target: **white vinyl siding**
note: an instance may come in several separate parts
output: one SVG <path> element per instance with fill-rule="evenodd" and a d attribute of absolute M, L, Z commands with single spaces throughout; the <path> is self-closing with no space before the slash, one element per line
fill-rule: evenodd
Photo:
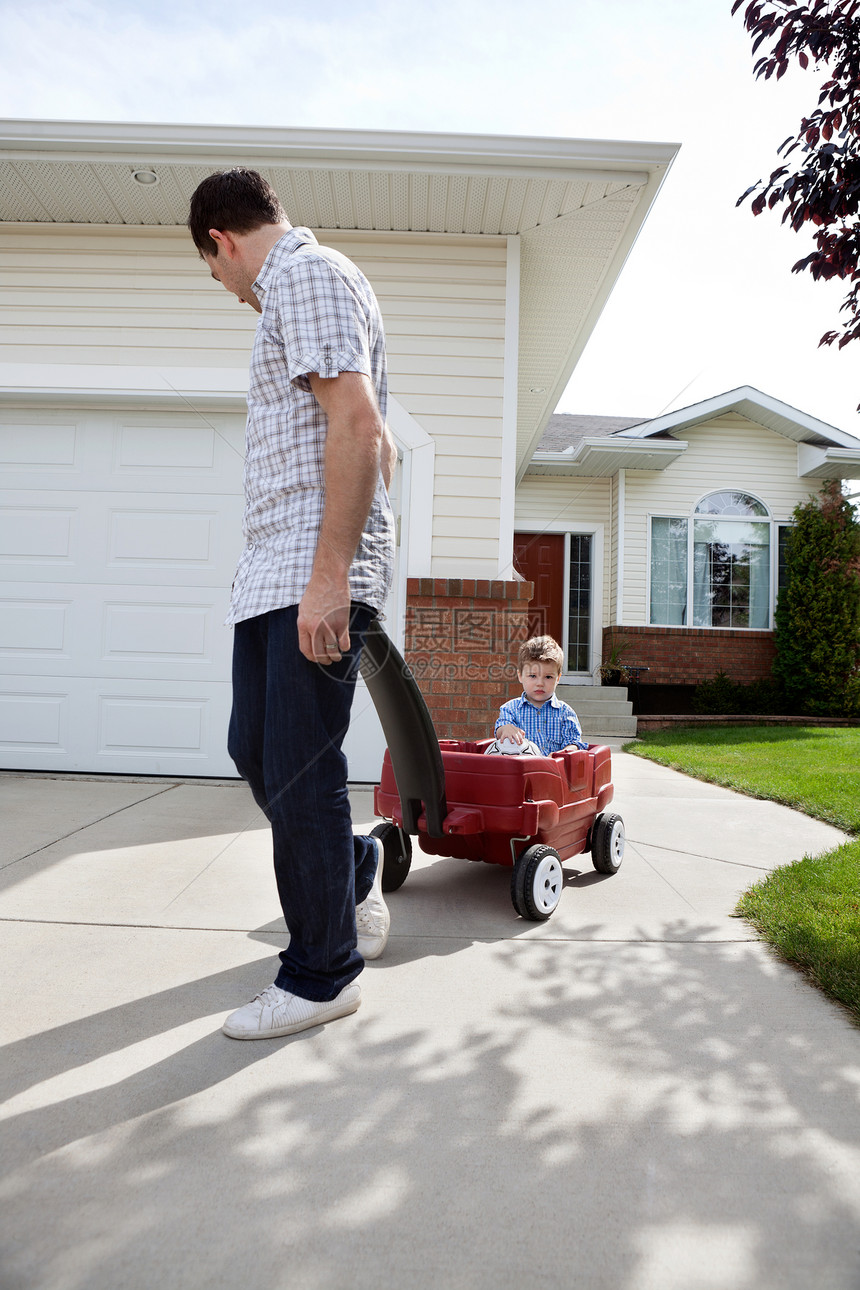
<path fill-rule="evenodd" d="M 222 290 L 210 279 L 185 230 L 67 227 L 59 228 L 0 228 L 0 363 L 26 363 L 240 368 L 247 365 L 257 316 Z"/>
<path fill-rule="evenodd" d="M 507 247 L 507 239 L 319 232 L 319 240 L 344 252 L 364 270 L 379 296 L 387 332 L 391 394 L 436 442 L 432 573 L 438 576 L 496 576 L 510 554 L 499 550 Z M 0 367 L 6 384 L 26 385 L 26 369 L 35 364 L 158 369 L 164 392 L 189 389 L 189 373 L 202 368 L 195 385 L 224 388 L 224 373 L 235 374 L 236 389 L 243 389 L 257 316 L 211 281 L 184 229 L 155 229 L 7 226 L 0 233 Z M 474 495 L 488 504 L 476 510 L 470 503 Z"/>
<path fill-rule="evenodd" d="M 575 531 L 579 523 L 608 525 L 610 517 L 610 496 L 611 480 L 607 478 L 574 478 L 563 476 L 527 476 L 518 484 L 516 496 L 515 527 L 517 531 L 559 531 L 565 528 L 569 531 Z"/>
<path fill-rule="evenodd" d="M 816 491 L 816 485 L 797 477 L 797 443 L 736 414 L 728 414 L 686 430 L 677 436 L 690 445 L 681 457 L 663 472 L 626 471 L 624 621 L 630 625 L 648 624 L 648 516 L 689 516 L 702 497 L 711 492 L 729 490 L 752 494 L 767 506 L 776 522 L 787 522 L 795 506 Z"/>

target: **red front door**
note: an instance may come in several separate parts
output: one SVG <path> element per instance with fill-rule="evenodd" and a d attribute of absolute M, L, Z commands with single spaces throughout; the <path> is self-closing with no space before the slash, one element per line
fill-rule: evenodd
<path fill-rule="evenodd" d="M 514 567 L 521 576 L 535 584 L 535 594 L 529 606 L 528 629 L 530 636 L 548 634 L 560 643 L 563 639 L 564 609 L 564 561 L 565 539 L 563 534 L 514 533 Z"/>

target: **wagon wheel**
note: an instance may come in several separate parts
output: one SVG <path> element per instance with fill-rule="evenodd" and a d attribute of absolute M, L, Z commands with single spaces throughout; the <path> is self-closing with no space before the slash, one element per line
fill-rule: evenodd
<path fill-rule="evenodd" d="M 403 883 L 410 872 L 412 853 L 411 837 L 393 823 L 385 822 L 375 827 L 369 835 L 376 838 L 382 843 L 383 855 L 382 890 L 386 892 L 396 891 Z"/>
<path fill-rule="evenodd" d="M 554 911 L 562 893 L 564 876 L 558 852 L 546 845 L 536 844 L 521 853 L 514 866 L 511 883 L 511 898 L 515 909 L 522 917 L 535 921 L 546 921 Z"/>
<path fill-rule="evenodd" d="M 616 814 L 598 816 L 592 828 L 591 843 L 592 864 L 598 872 L 611 875 L 617 872 L 622 862 L 625 848 L 625 833 L 623 819 Z"/>

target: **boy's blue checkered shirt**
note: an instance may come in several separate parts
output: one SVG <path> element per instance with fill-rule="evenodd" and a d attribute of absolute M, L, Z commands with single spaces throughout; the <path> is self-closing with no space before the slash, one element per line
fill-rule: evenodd
<path fill-rule="evenodd" d="M 570 745 L 584 749 L 589 746 L 582 738 L 581 728 L 574 710 L 554 694 L 539 708 L 532 704 L 524 693 L 521 697 L 503 704 L 495 727 L 496 733 L 501 725 L 513 725 L 523 730 L 528 738 L 547 756 Z"/>

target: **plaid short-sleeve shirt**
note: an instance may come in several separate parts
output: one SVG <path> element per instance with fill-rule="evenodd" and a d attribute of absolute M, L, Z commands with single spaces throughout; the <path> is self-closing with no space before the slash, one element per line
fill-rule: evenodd
<path fill-rule="evenodd" d="M 324 460 L 327 418 L 310 389 L 309 372 L 329 379 L 347 371 L 362 372 L 371 379 L 383 418 L 386 414 L 387 386 L 384 332 L 378 304 L 368 281 L 353 263 L 333 249 L 320 246 L 309 229 L 293 228 L 272 247 L 253 286 L 262 307 L 251 358 L 246 435 L 244 536 L 246 541 L 233 584 L 228 625 L 299 602 L 310 578 L 325 504 Z M 349 575 L 351 597 L 381 611 L 389 590 L 394 555 L 393 516 L 381 475 Z"/>

